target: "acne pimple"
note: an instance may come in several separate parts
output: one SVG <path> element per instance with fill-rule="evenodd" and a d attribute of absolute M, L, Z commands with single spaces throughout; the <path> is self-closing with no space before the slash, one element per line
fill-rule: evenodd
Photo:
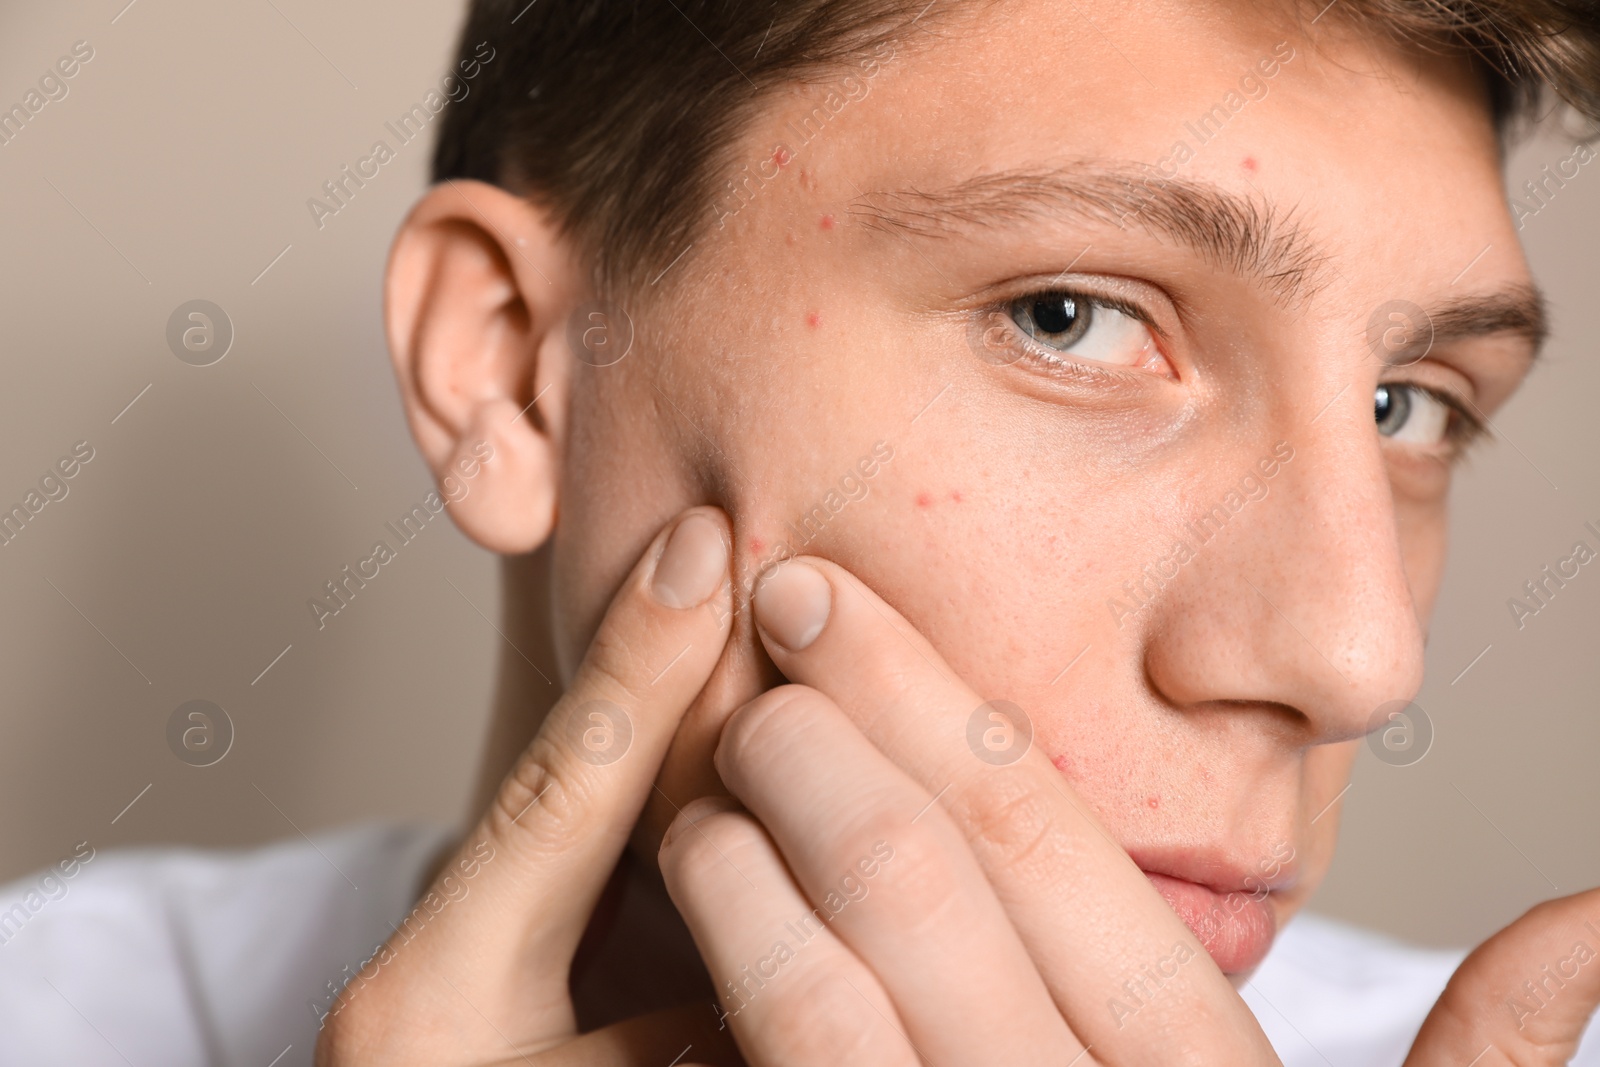
<path fill-rule="evenodd" d="M 1159 808 L 1159 798 L 1153 795 L 1147 798 L 1147 804 L 1151 809 L 1155 809 Z"/>
<path fill-rule="evenodd" d="M 917 506 L 925 508 L 931 506 L 933 502 L 932 495 L 926 492 L 922 492 L 917 495 L 916 502 Z"/>
<path fill-rule="evenodd" d="M 1247 156 L 1242 160 L 1242 165 L 1244 169 L 1252 173 L 1256 172 L 1258 168 L 1257 160 L 1252 156 Z"/>
<path fill-rule="evenodd" d="M 764 541 L 758 537 L 752 537 L 750 541 L 750 551 L 754 554 L 759 555 L 766 547 Z"/>
<path fill-rule="evenodd" d="M 780 168 L 784 167 L 790 162 L 792 158 L 788 151 L 780 145 L 775 150 L 772 157 L 773 162 Z"/>
<path fill-rule="evenodd" d="M 962 492 L 959 490 L 952 490 L 950 493 L 950 499 L 958 503 L 962 502 L 964 498 Z"/>
<path fill-rule="evenodd" d="M 821 319 L 820 312 L 816 311 L 812 311 L 807 314 L 806 319 L 808 326 L 815 329 L 821 326 Z"/>
<path fill-rule="evenodd" d="M 830 231 L 835 228 L 836 222 L 835 217 L 831 214 L 823 214 L 820 219 L 820 228 L 825 231 Z"/>
<path fill-rule="evenodd" d="M 1073 764 L 1070 758 L 1065 755 L 1060 755 L 1052 758 L 1052 763 L 1058 771 L 1065 775 L 1070 775 L 1073 768 Z"/>

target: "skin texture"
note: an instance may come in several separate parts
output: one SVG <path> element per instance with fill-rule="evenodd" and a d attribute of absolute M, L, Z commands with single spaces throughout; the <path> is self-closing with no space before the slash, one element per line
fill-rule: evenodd
<path fill-rule="evenodd" d="M 757 199 L 672 268 L 678 285 L 636 317 L 638 351 L 612 369 L 582 368 L 573 385 L 566 493 L 554 538 L 561 659 L 574 662 L 618 577 L 646 539 L 682 505 L 716 501 L 734 517 L 740 567 L 751 568 L 881 440 L 895 457 L 803 550 L 842 563 L 902 612 L 977 692 L 1027 708 L 1041 746 L 1128 851 L 1212 867 L 1232 889 L 1291 844 L 1297 878 L 1272 898 L 1281 921 L 1304 901 L 1330 860 L 1338 809 L 1310 822 L 1341 790 L 1374 710 L 1419 688 L 1425 625 L 1443 570 L 1448 470 L 1439 453 L 1383 447 L 1370 400 L 1382 370 L 1364 341 L 1369 313 L 1390 298 L 1424 305 L 1528 282 L 1506 211 L 1483 100 L 1460 68 L 1417 61 L 1283 22 L 1224 22 L 1214 9 L 1175 4 L 1108 6 L 1090 24 L 1056 5 L 1023 3 L 952 45 L 920 35 Z M 1084 159 L 1155 161 L 1282 40 L 1297 54 L 1180 175 L 1290 210 L 1327 260 L 1313 298 L 1296 306 L 1164 238 L 1054 212 L 933 239 L 884 232 L 869 221 L 887 191 L 945 189 L 986 171 L 1042 170 Z M 1177 382 L 1151 374 L 1098 384 L 976 360 L 967 342 L 973 304 L 1048 282 L 1071 265 L 1073 278 L 1133 280 L 1162 312 Z M 1224 498 L 1281 441 L 1293 458 L 1150 606 L 1118 624 L 1105 602 L 1171 550 L 1190 520 Z M 1525 371 L 1526 345 L 1501 335 L 1456 345 L 1392 376 L 1455 388 L 1490 415 Z M 715 790 L 709 764 L 720 708 L 689 719 L 662 775 L 666 793 L 684 798 Z M 763 160 L 822 92 L 793 92 L 753 126 L 732 159 Z M 717 679 L 740 699 L 755 695 L 762 665 L 744 628 Z M 1404 178 L 1378 145 L 1409 143 Z M 673 812 L 659 800 L 650 815 L 659 828 Z M 1104 31 L 1128 57 L 1101 47 Z"/>
<path fill-rule="evenodd" d="M 1380 435 L 1372 408 L 1379 384 L 1424 386 L 1491 417 L 1526 373 L 1537 332 L 1482 91 L 1464 63 L 1418 55 L 1271 7 L 1015 0 L 908 28 L 863 83 L 789 86 L 764 103 L 728 154 L 728 169 L 782 160 L 750 200 L 707 203 L 708 231 L 645 292 L 622 299 L 633 346 L 609 367 L 573 358 L 568 324 L 589 320 L 582 259 L 538 206 L 482 184 L 451 182 L 428 195 L 401 231 L 391 263 L 388 322 L 403 397 L 419 447 L 441 478 L 485 441 L 495 452 L 452 515 L 483 546 L 507 554 L 545 548 L 509 591 L 549 596 L 548 669 L 568 691 L 475 832 L 520 856 L 479 893 L 497 903 L 457 908 L 324 1038 L 323 1062 L 487 1062 L 511 1045 L 581 1062 L 641 1062 L 683 1046 L 671 1025 L 648 1050 L 615 1030 L 565 1046 L 581 1027 L 682 1000 L 702 955 L 724 979 L 766 936 L 737 915 L 790 913 L 851 857 L 877 823 L 843 833 L 851 815 L 933 811 L 899 839 L 909 857 L 803 966 L 856 974 L 862 1001 L 904 1027 L 846 1047 L 798 1048 L 790 995 L 767 997 L 733 1029 L 752 1062 L 897 1062 L 925 1044 L 962 1063 L 976 1054 L 946 1029 L 940 982 L 988 981 L 1019 1008 L 1006 1062 L 1064 1062 L 1092 1040 L 1096 1063 L 1273 1061 L 1222 971 L 1240 982 L 1266 946 L 1181 901 L 1236 902 L 1270 929 L 1299 909 L 1328 868 L 1351 764 L 1380 707 L 1414 695 L 1444 560 L 1451 443 Z M 572 693 L 597 654 L 632 700 L 645 748 L 597 837 L 577 801 L 612 796 L 586 770 L 531 846 L 511 818 L 549 779 L 571 784 L 547 737 L 580 721 Z M 651 622 L 631 644 L 605 638 L 655 557 L 666 523 L 705 504 L 730 545 L 729 585 L 688 622 Z M 1565 902 L 1487 954 L 1432 1021 L 1417 1063 L 1483 1048 L 1485 991 L 1505 987 L 1589 901 Z M 1025 345 L 1007 315 L 1013 299 L 1055 287 L 1140 309 L 1099 361 Z M 782 608 L 751 601 L 763 569 L 801 552 L 827 580 L 833 610 L 813 646 L 791 652 L 772 639 Z M 592 1012 L 568 1000 L 566 962 L 630 831 L 634 911 L 607 920 L 632 955 L 600 957 L 579 980 L 610 992 Z M 1129 1032 L 1106 1023 L 1106 992 L 1178 943 L 1211 951 L 1184 968 Z M 992 699 L 1014 702 L 1032 727 L 1027 756 L 999 773 L 964 744 L 967 716 Z M 1390 366 L 1367 336 L 1374 309 L 1398 299 L 1426 308 L 1438 329 L 1433 347 Z M 505 1041 L 462 1045 L 416 974 L 474 960 L 463 996 Z M 1168 224 L 1181 193 L 1261 232 L 1248 248 L 1188 247 Z M 896 893 L 913 914 L 939 913 L 951 963 L 900 973 L 920 932 L 894 928 Z M 1131 205 L 1113 167 L 1166 166 L 1168 181 Z M 820 798 L 865 781 L 875 787 L 819 824 Z M 802 145 L 794 129 L 819 104 L 828 110 L 821 132 Z M 1220 503 L 1227 526 L 1202 539 L 1190 525 Z M 642 969 L 662 979 L 622 996 L 608 985 Z M 1191 124 L 1220 104 L 1225 123 L 1202 143 Z M 549 875 L 579 853 L 589 858 L 575 887 Z M 667 889 L 695 939 L 664 929 Z M 655 711 L 657 671 L 686 687 Z M 503 717 L 494 735 L 502 744 L 533 729 Z M 536 887 L 563 884 L 559 923 Z M 1089 193 L 1035 204 L 1018 191 Z M 948 894 L 907 898 L 932 877 Z"/>

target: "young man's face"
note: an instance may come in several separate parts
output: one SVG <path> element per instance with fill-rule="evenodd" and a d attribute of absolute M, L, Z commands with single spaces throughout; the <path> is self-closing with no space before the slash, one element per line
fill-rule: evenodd
<path fill-rule="evenodd" d="M 564 664 L 576 662 L 619 579 L 663 522 L 692 503 L 720 503 L 733 518 L 742 603 L 759 568 L 780 554 L 818 554 L 845 565 L 905 615 L 978 693 L 1020 705 L 1039 745 L 1144 869 L 1193 925 L 1205 901 L 1187 882 L 1247 893 L 1266 883 L 1280 923 L 1302 903 L 1329 863 L 1341 791 L 1375 712 L 1419 688 L 1426 628 L 1445 556 L 1447 490 L 1459 419 L 1432 392 L 1492 417 L 1530 361 L 1528 275 L 1505 205 L 1485 95 L 1463 64 L 1411 57 L 1325 18 L 1174 0 L 1013 0 L 914 29 L 870 61 L 767 101 L 731 154 L 742 190 L 706 204 L 707 231 L 634 308 L 638 339 L 620 364 L 576 368 L 557 532 L 557 607 Z M 716 788 L 709 758 L 724 714 L 773 679 L 742 607 L 716 691 L 687 721 L 661 778 L 678 803 Z M 1224 969 L 1245 970 L 1259 952 L 1245 943 L 1213 947 Z"/>

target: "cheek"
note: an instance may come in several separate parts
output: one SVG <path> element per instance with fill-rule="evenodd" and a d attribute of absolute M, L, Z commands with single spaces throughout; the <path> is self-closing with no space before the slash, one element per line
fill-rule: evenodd
<path fill-rule="evenodd" d="M 1278 910 L 1280 924 L 1300 909 L 1321 884 L 1333 859 L 1344 800 L 1330 804 L 1349 784 L 1354 764 L 1366 740 L 1356 740 L 1314 747 L 1306 756 L 1300 809 L 1304 820 L 1317 819 L 1315 823 L 1303 827 L 1300 840 L 1295 841 L 1296 856 L 1300 877 L 1294 889 L 1272 896 Z"/>
<path fill-rule="evenodd" d="M 1400 510 L 1397 516 L 1397 525 L 1405 574 L 1420 618 L 1425 622 L 1431 617 L 1441 586 L 1448 548 L 1448 514 L 1443 500 L 1436 505 Z"/>
<path fill-rule="evenodd" d="M 567 436 L 562 453 L 558 516 L 551 540 L 553 616 L 560 621 L 555 637 L 562 684 L 570 680 L 614 595 L 643 552 L 665 524 L 686 508 L 703 503 L 723 504 L 696 482 L 668 428 L 658 417 L 647 387 L 621 374 L 576 375 L 572 383 Z M 498 503 L 509 509 L 519 505 L 514 497 Z"/>

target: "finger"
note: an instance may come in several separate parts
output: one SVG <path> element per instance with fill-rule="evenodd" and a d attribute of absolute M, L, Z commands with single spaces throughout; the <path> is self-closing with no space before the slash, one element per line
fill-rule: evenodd
<path fill-rule="evenodd" d="M 636 820 L 678 723 L 707 680 L 726 642 L 729 596 L 727 519 L 716 509 L 698 508 L 686 513 L 654 540 L 616 594 L 570 685 L 499 790 L 495 800 L 427 894 L 368 968 L 348 984 L 335 1010 L 340 1024 L 358 1037 L 401 1046 L 400 1062 L 426 1061 L 433 1050 L 418 1033 L 420 1019 L 485 1018 L 523 1047 L 570 1036 L 574 1026 L 567 987 L 569 967 L 579 938 Z M 445 1034 L 434 1034 L 454 1059 L 463 1051 Z M 346 1011 L 376 1002 L 380 1010 Z M 372 993 L 374 981 L 389 992 Z"/>
<path fill-rule="evenodd" d="M 930 643 L 865 585 L 834 563 L 806 556 L 788 561 L 764 575 L 755 593 L 756 622 L 768 653 L 786 678 L 827 692 L 880 750 L 944 805 L 968 842 L 1072 1030 L 1105 1062 L 1143 1062 L 1158 1052 L 1168 1062 L 1277 1063 L 1276 1057 L 1252 1014 L 1190 930 L 1071 790 L 1043 752 L 1027 744 L 1029 725 L 1020 709 L 989 703 L 961 682 Z M 991 748 L 985 741 L 1000 725 L 1015 729 L 1014 744 Z"/>
<path fill-rule="evenodd" d="M 687 805 L 669 828 L 660 849 L 661 868 L 671 897 L 688 925 L 718 988 L 727 1024 L 753 1067 L 831 1067 L 843 1063 L 867 1063 L 889 1067 L 912 1067 L 920 1062 L 891 999 L 870 969 L 837 939 L 793 881 L 771 840 L 751 816 L 728 809 L 727 798 L 703 798 Z"/>
<path fill-rule="evenodd" d="M 717 1006 L 709 1001 L 652 1013 L 585 1034 L 535 1058 L 508 1058 L 495 1067 L 584 1067 L 745 1067 L 730 1033 L 719 1025 Z"/>
<path fill-rule="evenodd" d="M 729 718 L 716 754 L 718 773 L 771 836 L 807 898 L 820 904 L 814 911 L 878 977 L 897 1006 L 916 1049 L 932 1063 L 1076 1064 L 1093 1067 L 1080 1042 L 1072 1035 L 961 833 L 933 797 L 873 746 L 830 699 L 814 689 L 792 685 L 767 692 Z M 1004 1012 L 974 1010 L 978 1002 L 1005 1005 Z"/>
<path fill-rule="evenodd" d="M 1406 1067 L 1439 1067 L 1471 1063 L 1478 1067 L 1565 1065 L 1574 1057 L 1587 1023 L 1600 1001 L 1600 888 L 1540 904 L 1472 952 L 1459 967 L 1426 1020 L 1405 1062 Z"/>
<path fill-rule="evenodd" d="M 501 788 L 473 837 L 487 841 L 501 859 L 486 865 L 477 890 L 487 899 L 468 918 L 488 944 L 510 945 L 512 953 L 550 952 L 564 967 L 636 821 L 678 723 L 704 685 L 723 650 L 728 631 L 728 529 L 724 515 L 713 508 L 691 510 L 653 542 L 615 596 L 569 686 Z"/>

